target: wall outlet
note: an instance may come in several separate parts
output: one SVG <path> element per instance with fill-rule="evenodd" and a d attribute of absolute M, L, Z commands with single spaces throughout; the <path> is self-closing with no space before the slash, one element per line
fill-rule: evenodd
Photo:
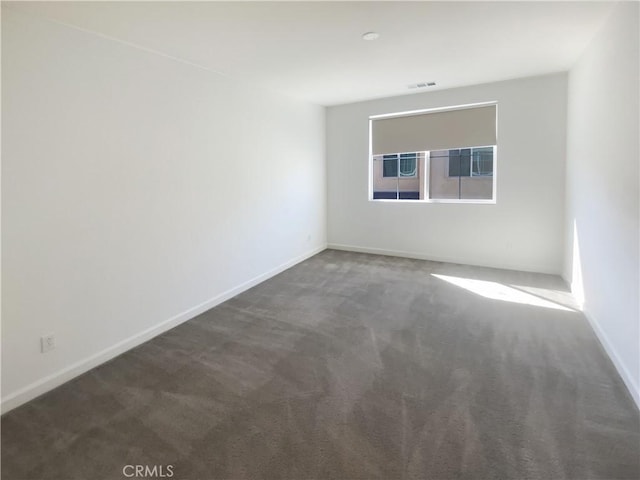
<path fill-rule="evenodd" d="M 54 349 L 56 347 L 55 338 L 54 334 L 47 334 L 49 335 L 42 336 L 41 339 L 41 353 L 44 353 Z"/>
<path fill-rule="evenodd" d="M 311 234 L 308 234 L 307 237 L 307 242 L 310 242 L 311 240 Z"/>

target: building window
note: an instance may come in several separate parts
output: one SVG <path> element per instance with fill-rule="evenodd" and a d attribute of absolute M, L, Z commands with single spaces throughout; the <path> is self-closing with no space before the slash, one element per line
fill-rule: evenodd
<path fill-rule="evenodd" d="M 371 122 L 372 182 L 370 199 L 477 202 L 482 203 L 495 203 L 495 177 L 497 104 L 485 104 L 471 107 L 454 107 L 425 112 L 412 112 L 372 117 Z"/>
<path fill-rule="evenodd" d="M 452 149 L 448 150 L 448 172 L 449 177 L 454 177 L 461 176 L 465 177 L 476 176 L 493 176 L 493 147 L 475 147 L 477 148 L 457 149 Z"/>
<path fill-rule="evenodd" d="M 494 180 L 493 175 L 495 146 L 476 147 L 460 148 L 432 151 L 428 153 L 428 168 L 429 174 L 427 199 L 452 201 L 456 200 L 475 201 L 494 200 Z"/>
<path fill-rule="evenodd" d="M 392 177 L 416 177 L 417 173 L 417 153 L 412 153 L 390 154 L 383 155 L 383 177 L 387 178 Z"/>

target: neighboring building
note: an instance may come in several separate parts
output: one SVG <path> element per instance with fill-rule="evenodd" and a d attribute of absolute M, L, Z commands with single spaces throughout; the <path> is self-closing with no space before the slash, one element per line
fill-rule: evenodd
<path fill-rule="evenodd" d="M 428 161 L 426 152 L 418 152 L 377 155 L 373 156 L 373 199 L 383 199 L 422 200 L 426 199 L 425 178 L 426 164 L 429 168 L 428 183 L 428 199 L 493 199 L 493 147 L 442 150 L 429 152 Z"/>
<path fill-rule="evenodd" d="M 424 164 L 425 152 L 408 153 L 381 155 L 374 156 L 373 167 L 373 185 L 374 199 L 414 199 L 412 200 L 424 199 Z"/>

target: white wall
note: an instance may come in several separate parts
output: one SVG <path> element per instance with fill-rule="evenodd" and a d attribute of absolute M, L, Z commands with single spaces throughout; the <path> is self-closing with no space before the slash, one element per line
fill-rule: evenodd
<path fill-rule="evenodd" d="M 639 5 L 635 2 L 618 4 L 610 17 L 571 71 L 569 77 L 567 163 L 567 193 L 565 278 L 571 283 L 574 293 L 582 299 L 584 311 L 636 400 L 640 404 L 639 380 L 640 376 L 639 281 L 640 255 L 639 162 L 639 113 Z"/>
<path fill-rule="evenodd" d="M 551 75 L 370 101 L 327 108 L 328 209 L 328 240 L 330 246 L 355 250 L 405 255 L 413 257 L 559 274 L 562 269 L 564 205 L 566 108 L 566 74 Z M 372 115 L 483 102 L 498 101 L 497 204 L 491 205 L 377 202 L 368 200 L 368 117 Z"/>
<path fill-rule="evenodd" d="M 101 37 L 15 12 L 2 6 L 2 390 L 4 411 L 169 327 L 196 314 L 324 247 L 326 240 L 325 203 L 324 108 L 297 101 Z M 44 355 L 39 352 L 39 336 L 52 332 L 56 334 L 58 349 Z"/>

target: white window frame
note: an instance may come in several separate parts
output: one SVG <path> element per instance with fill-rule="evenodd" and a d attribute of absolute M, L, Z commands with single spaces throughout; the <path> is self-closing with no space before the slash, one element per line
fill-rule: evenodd
<path fill-rule="evenodd" d="M 497 199 L 498 195 L 497 188 L 498 142 L 498 127 L 497 123 L 498 115 L 498 105 L 496 101 L 445 107 L 439 107 L 430 109 L 416 110 L 387 114 L 373 115 L 369 117 L 369 134 L 368 177 L 368 199 L 370 202 L 412 204 L 410 203 L 431 204 L 478 204 L 493 205 L 497 204 Z M 415 114 L 432 113 L 455 110 L 493 105 L 496 105 L 496 145 L 488 145 L 483 147 L 493 146 L 493 152 L 492 199 L 434 199 L 428 198 L 430 193 L 429 189 L 430 181 L 430 151 L 424 151 L 422 156 L 418 155 L 417 162 L 421 162 L 420 158 L 424 156 L 424 182 L 423 189 L 427 198 L 420 200 L 398 199 L 374 199 L 373 180 L 372 128 L 373 120 Z M 453 147 L 453 149 L 462 148 L 482 148 L 483 146 L 477 146 L 470 147 Z M 417 163 L 416 168 L 417 172 L 421 166 Z M 486 176 L 474 176 L 477 178 L 486 178 Z"/>

